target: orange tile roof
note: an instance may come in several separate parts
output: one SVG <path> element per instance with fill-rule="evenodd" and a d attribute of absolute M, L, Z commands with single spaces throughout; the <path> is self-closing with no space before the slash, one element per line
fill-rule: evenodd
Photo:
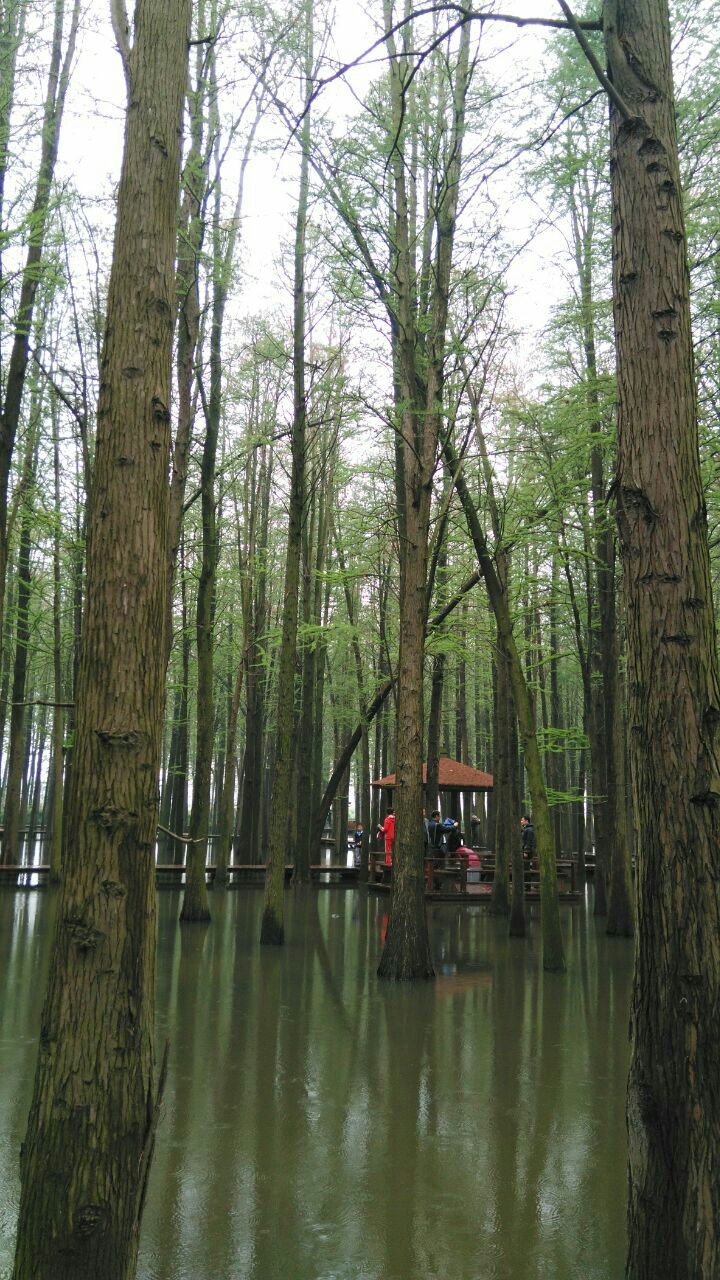
<path fill-rule="evenodd" d="M 493 789 L 494 782 L 493 775 L 474 768 L 446 756 L 439 756 L 439 790 L 460 791 L 488 791 Z M 370 783 L 372 787 L 390 789 L 395 788 L 397 775 L 393 773 Z M 427 766 L 424 762 L 422 767 L 423 785 L 427 779 Z"/>

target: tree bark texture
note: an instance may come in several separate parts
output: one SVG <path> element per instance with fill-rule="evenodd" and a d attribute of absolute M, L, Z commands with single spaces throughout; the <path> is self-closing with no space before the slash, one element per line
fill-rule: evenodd
<path fill-rule="evenodd" d="M 190 22 L 190 0 L 138 0 L 135 16 L 136 41 L 127 58 L 129 104 L 101 371 L 96 454 L 89 528 L 87 609 L 78 688 L 76 758 L 55 949 L 41 1025 L 39 1056 L 27 1134 L 21 1157 L 21 1198 L 14 1277 L 20 1280 L 130 1280 L 135 1275 L 140 1219 L 156 1121 L 153 1036 L 155 939 L 154 848 L 163 699 L 170 378 L 174 286 L 173 269 L 180 161 L 180 141 Z"/>
<path fill-rule="evenodd" d="M 638 930 L 631 1021 L 632 1049 L 627 1112 L 629 1147 L 629 1248 L 627 1274 L 633 1280 L 670 1276 L 675 1280 L 707 1280 L 720 1274 L 720 1039 L 717 1033 L 720 981 L 720 692 L 704 498 L 700 474 L 686 247 L 675 128 L 667 0 L 605 0 L 605 42 L 612 83 L 628 111 L 611 108 L 614 316 L 617 348 L 618 422 L 617 512 L 626 602 L 630 757 L 638 834 L 637 861 Z"/>

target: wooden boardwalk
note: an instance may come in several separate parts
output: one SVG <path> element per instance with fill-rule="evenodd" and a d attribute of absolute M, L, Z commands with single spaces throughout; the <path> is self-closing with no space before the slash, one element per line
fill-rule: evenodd
<path fill-rule="evenodd" d="M 49 883 L 50 864 L 30 865 L 24 864 L 0 865 L 0 885 L 15 888 L 36 888 Z M 352 865 L 329 864 L 322 863 L 310 865 L 311 881 L 319 887 L 343 885 L 351 886 L 357 883 L 359 876 L 359 867 Z M 252 887 L 264 884 L 266 864 L 233 864 L 228 865 L 228 887 Z M 155 864 L 157 887 L 178 887 L 184 883 L 186 870 L 183 864 Z M 217 869 L 213 864 L 205 867 L 206 880 L 209 885 L 214 883 Z M 290 881 L 294 870 L 293 864 L 285 864 L 285 880 Z"/>
<path fill-rule="evenodd" d="M 494 871 L 494 858 L 489 851 L 480 851 L 480 866 L 469 866 L 465 859 L 439 858 L 425 858 L 425 895 L 427 900 L 442 901 L 463 901 L 476 904 L 490 901 Z M 352 887 L 359 882 L 359 869 L 358 865 L 321 862 L 310 865 L 311 883 L 320 888 L 337 886 Z M 0 865 L 0 886 L 33 889 L 48 884 L 50 868 L 48 864 L 34 865 Z M 266 864 L 232 863 L 227 866 L 227 888 L 263 887 L 265 878 Z M 579 900 L 576 878 L 577 868 L 575 859 L 557 859 L 558 895 L 561 902 L 573 902 Z M 393 869 L 385 864 L 383 851 L 370 851 L 368 886 L 374 892 L 390 893 Z M 156 882 L 158 887 L 182 887 L 187 870 L 183 864 L 156 864 Z M 536 860 L 531 869 L 525 873 L 525 897 L 527 901 L 539 900 L 539 871 Z M 204 869 L 208 885 L 214 884 L 217 868 L 210 864 Z M 285 866 L 285 881 L 291 881 L 294 865 L 288 862 Z"/>
<path fill-rule="evenodd" d="M 494 871 L 494 857 L 486 850 L 487 856 L 480 855 L 480 866 L 470 866 L 464 858 L 425 857 L 425 898 L 429 901 L 461 901 L 477 904 L 491 900 Z M 570 903 L 580 900 L 576 880 L 576 862 L 572 859 L 557 859 L 558 898 L 563 901 Z M 392 868 L 385 864 L 383 852 L 371 851 L 368 887 L 375 892 L 387 893 L 391 890 Z M 539 885 L 540 877 L 536 859 L 529 870 L 525 872 L 525 900 L 532 901 L 540 899 Z"/>

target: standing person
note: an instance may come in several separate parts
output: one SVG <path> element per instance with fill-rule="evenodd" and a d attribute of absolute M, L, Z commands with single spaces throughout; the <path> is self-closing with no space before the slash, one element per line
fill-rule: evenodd
<path fill-rule="evenodd" d="M 391 867 L 395 833 L 395 817 L 393 808 L 389 808 L 382 827 L 385 845 L 385 864 Z"/>
<path fill-rule="evenodd" d="M 532 866 L 532 861 L 535 856 L 536 849 L 535 836 L 535 831 L 530 816 L 525 814 L 520 818 L 522 852 L 523 858 L 526 862 L 525 870 L 529 871 Z"/>
<path fill-rule="evenodd" d="M 448 854 L 455 854 L 462 843 L 462 837 L 458 822 L 456 819 L 448 830 L 446 836 L 446 846 Z"/>
<path fill-rule="evenodd" d="M 432 849 L 437 850 L 441 849 L 442 837 L 442 827 L 440 811 L 435 810 L 431 813 L 428 827 L 429 843 Z"/>

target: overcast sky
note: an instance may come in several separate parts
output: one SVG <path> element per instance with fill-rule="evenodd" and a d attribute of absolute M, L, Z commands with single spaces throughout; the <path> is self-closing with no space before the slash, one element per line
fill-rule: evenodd
<path fill-rule="evenodd" d="M 58 176 L 71 173 L 79 190 L 89 197 L 109 196 L 119 175 L 124 109 L 124 82 L 110 24 L 109 3 L 97 3 L 83 27 L 61 146 Z M 244 216 L 244 311 L 253 312 L 268 307 L 286 305 L 287 283 L 277 269 L 279 247 L 291 239 L 296 195 L 296 156 L 291 152 L 280 162 L 275 154 L 255 157 L 247 182 Z M 554 265 L 562 251 L 562 239 L 551 229 L 546 229 L 512 266 L 507 279 L 513 291 L 509 315 L 513 324 L 527 331 L 519 347 L 519 359 L 536 367 L 537 333 L 546 325 L 553 302 L 566 288 Z M 369 20 L 368 11 L 382 6 L 350 0 L 339 0 L 328 53 L 330 60 L 351 61 L 377 38 L 379 28 Z M 541 66 L 545 34 L 536 30 L 518 32 L 513 28 L 494 26 L 492 35 L 506 51 L 497 58 L 497 76 L 524 63 L 530 68 Z M 378 60 L 370 58 L 367 65 L 350 72 L 347 85 L 328 90 L 336 119 L 356 107 L 355 93 L 361 95 L 377 72 Z M 503 215 L 509 232 L 521 243 L 527 238 L 527 228 L 538 216 L 538 210 L 520 197 L 506 200 Z M 551 0 L 515 0 L 503 8 L 520 16 L 557 16 L 557 5 Z M 108 201 L 105 217 L 112 220 L 112 207 Z"/>

